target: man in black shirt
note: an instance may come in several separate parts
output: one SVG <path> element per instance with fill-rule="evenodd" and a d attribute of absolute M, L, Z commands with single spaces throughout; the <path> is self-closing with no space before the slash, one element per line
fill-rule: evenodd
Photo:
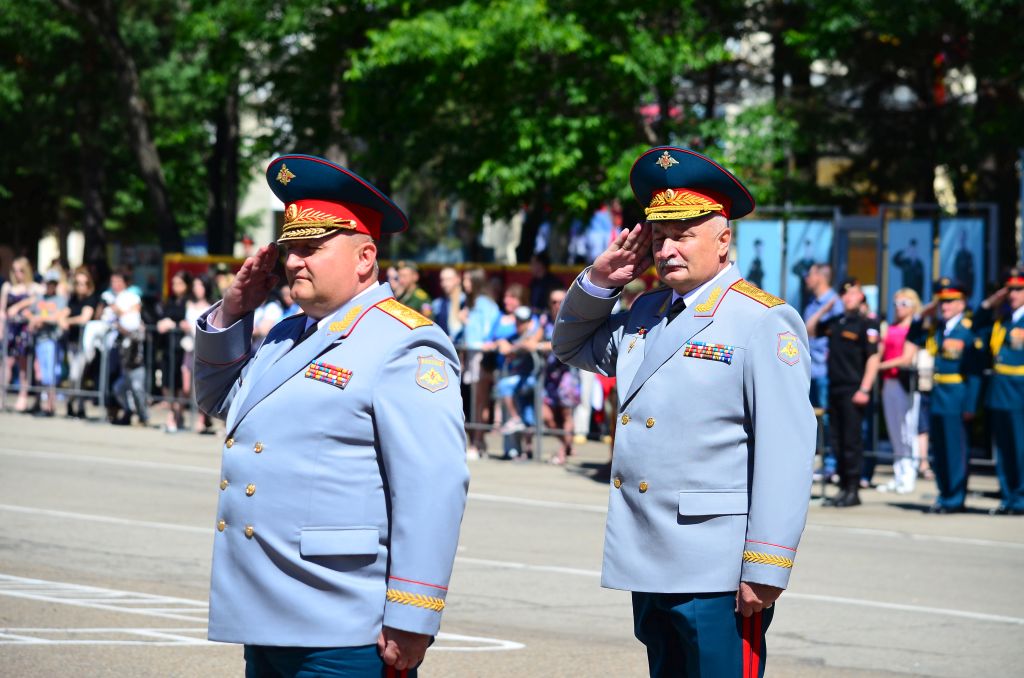
<path fill-rule="evenodd" d="M 849 278 L 840 287 L 840 298 L 844 310 L 844 314 L 822 319 L 836 301 L 832 299 L 807 320 L 808 335 L 829 337 L 828 363 L 830 428 L 833 447 L 839 459 L 840 493 L 826 501 L 826 505 L 838 507 L 856 506 L 861 503 L 858 493 L 860 473 L 863 461 L 863 442 L 862 426 L 865 409 L 869 403 L 871 390 L 876 376 L 879 359 L 877 348 L 879 329 L 877 320 L 868 317 L 861 311 L 865 298 L 857 279 Z"/>

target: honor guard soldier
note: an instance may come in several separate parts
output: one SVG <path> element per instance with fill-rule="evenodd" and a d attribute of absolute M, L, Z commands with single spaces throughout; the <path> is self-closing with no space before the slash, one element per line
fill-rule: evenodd
<path fill-rule="evenodd" d="M 245 645 L 246 676 L 375 676 L 412 674 L 440 625 L 468 486 L 458 358 L 450 340 L 432 322 L 396 301 L 389 284 L 378 284 L 377 243 L 382 233 L 405 231 L 408 219 L 390 199 L 353 172 L 321 158 L 291 154 L 272 161 L 266 175 L 271 188 L 286 206 L 280 243 L 292 295 L 304 312 L 275 325 L 255 354 L 250 354 L 254 312 L 276 283 L 277 244 L 266 245 L 245 262 L 223 298 L 198 320 L 196 335 L 196 396 L 201 410 L 226 420 L 218 512 L 215 525 L 208 638 Z"/>
<path fill-rule="evenodd" d="M 1016 267 L 1009 272 L 1001 289 L 982 303 L 982 307 L 975 315 L 976 330 L 990 359 L 992 371 L 985 398 L 997 447 L 997 470 L 1001 492 L 1001 504 L 990 512 L 995 515 L 1024 515 L 1024 271 Z M 1005 305 L 1005 312 L 1000 313 L 1000 305 Z"/>
<path fill-rule="evenodd" d="M 796 310 L 744 280 L 728 258 L 732 232 L 728 221 L 752 212 L 754 199 L 733 175 L 703 155 L 685 149 L 659 146 L 639 156 L 630 174 L 631 187 L 646 213 L 646 222 L 624 230 L 574 283 L 564 301 L 554 330 L 553 349 L 564 363 L 618 379 L 619 419 L 615 440 L 601 585 L 632 592 L 635 634 L 646 645 L 651 676 L 762 675 L 764 671 L 764 635 L 773 615 L 773 604 L 788 583 L 806 516 L 817 427 L 808 396 L 810 367 L 805 326 Z M 611 314 L 621 289 L 653 264 L 665 286 L 639 296 L 628 311 Z"/>
<path fill-rule="evenodd" d="M 948 278 L 943 278 L 935 283 L 935 298 L 938 303 L 938 325 L 930 332 L 912 331 L 908 338 L 920 347 L 926 348 L 935 358 L 931 403 L 930 434 L 934 471 L 939 493 L 936 503 L 927 510 L 931 513 L 942 514 L 964 511 L 969 467 L 969 448 L 968 425 L 974 418 L 977 407 L 980 388 L 980 364 L 982 341 L 975 336 L 971 319 L 965 317 L 966 293 L 963 285 Z"/>
<path fill-rule="evenodd" d="M 840 493 L 824 502 L 824 506 L 845 507 L 860 505 L 859 487 L 863 463 L 864 439 L 862 426 L 880 361 L 877 346 L 880 334 L 878 321 L 868 316 L 861 310 L 866 298 L 857 279 L 849 278 L 839 286 L 840 297 L 834 297 L 807 319 L 808 333 L 813 336 L 826 337 L 828 341 L 828 397 L 831 443 L 837 457 L 840 480 Z M 838 301 L 842 307 L 840 314 L 824 317 Z"/>

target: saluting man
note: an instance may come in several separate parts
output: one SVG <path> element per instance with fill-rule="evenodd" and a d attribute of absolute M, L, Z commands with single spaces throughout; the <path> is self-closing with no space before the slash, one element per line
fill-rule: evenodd
<path fill-rule="evenodd" d="M 377 244 L 381 234 L 406 230 L 407 218 L 391 200 L 353 172 L 321 158 L 291 154 L 272 161 L 267 172 L 269 185 L 286 206 L 281 243 L 290 291 L 303 312 L 277 323 L 255 355 L 250 355 L 253 313 L 276 283 L 277 245 L 268 245 L 246 260 L 223 299 L 196 322 L 196 395 L 201 410 L 226 420 L 210 597 L 209 639 L 245 644 L 246 676 L 372 676 L 413 674 L 440 625 L 468 486 L 458 357 L 448 337 L 429 320 L 395 301 L 390 285 L 378 283 Z"/>
<path fill-rule="evenodd" d="M 935 358 L 930 415 L 930 439 L 934 460 L 933 465 L 939 497 L 927 512 L 935 514 L 964 512 L 969 470 L 969 449 L 968 426 L 974 419 L 978 404 L 982 342 L 974 333 L 972 320 L 966 317 L 966 287 L 948 278 L 941 278 L 934 286 L 938 309 L 939 326 L 928 334 L 922 333 L 919 321 L 908 336 L 913 343 L 928 350 Z"/>
<path fill-rule="evenodd" d="M 787 585 L 807 513 L 817 424 L 808 398 L 810 361 L 805 326 L 795 309 L 744 280 L 728 259 L 731 231 L 728 221 L 752 212 L 754 199 L 734 176 L 705 156 L 682 148 L 658 147 L 641 154 L 629 175 L 633 192 L 645 210 L 646 222 L 624 230 L 574 283 L 560 310 L 552 345 L 560 360 L 617 379 L 620 413 L 613 463 L 601 585 L 633 592 L 635 635 L 646 645 L 651 676 L 697 676 L 764 675 L 764 636 L 773 614 L 773 604 Z M 621 288 L 645 271 L 653 262 L 664 287 L 638 297 L 629 311 L 610 315 Z"/>
<path fill-rule="evenodd" d="M 986 404 L 989 410 L 997 449 L 997 470 L 1001 492 L 1001 504 L 990 512 L 994 515 L 1024 515 L 1024 271 L 1015 267 L 1007 275 L 1002 288 L 983 302 L 982 307 L 975 316 L 976 329 L 991 358 L 992 373 L 986 393 Z M 999 307 L 1005 303 L 1008 313 L 999 313 Z"/>

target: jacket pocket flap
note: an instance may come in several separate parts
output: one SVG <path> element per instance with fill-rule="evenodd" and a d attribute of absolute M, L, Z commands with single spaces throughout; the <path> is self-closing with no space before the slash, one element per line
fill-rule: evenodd
<path fill-rule="evenodd" d="M 300 554 L 304 556 L 365 555 L 377 555 L 379 544 L 379 533 L 376 528 L 360 527 L 353 528 L 302 528 L 300 535 Z"/>
<path fill-rule="evenodd" d="M 746 490 L 727 490 L 725 491 L 687 491 L 679 493 L 679 514 L 685 516 L 720 515 L 729 515 L 746 514 L 748 510 L 748 496 Z"/>

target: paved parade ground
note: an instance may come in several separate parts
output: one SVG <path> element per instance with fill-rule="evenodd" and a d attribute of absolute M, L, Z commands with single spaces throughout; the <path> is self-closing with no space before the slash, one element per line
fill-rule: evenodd
<path fill-rule="evenodd" d="M 219 475 L 218 438 L 0 413 L 0 676 L 206 676 L 243 674 L 241 647 L 205 642 L 206 604 Z M 921 513 L 934 497 L 934 483 L 924 483 L 909 497 L 862 492 L 866 505 L 851 509 L 812 507 L 789 591 L 782 596 L 768 638 L 768 676 L 1018 676 L 1024 659 L 1024 518 L 987 516 L 996 503 L 993 476 L 973 476 L 967 514 L 938 517 Z M 643 648 L 632 636 L 629 594 L 598 587 L 607 485 L 591 476 L 607 456 L 607 446 L 588 442 L 566 469 L 527 462 L 471 461 L 472 484 L 441 635 L 427 657 L 421 676 L 645 676 Z M 888 480 L 884 466 L 876 479 Z"/>

